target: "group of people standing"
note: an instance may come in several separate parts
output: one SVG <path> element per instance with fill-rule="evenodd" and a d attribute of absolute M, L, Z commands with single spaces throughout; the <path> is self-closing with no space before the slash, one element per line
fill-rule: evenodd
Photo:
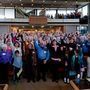
<path fill-rule="evenodd" d="M 57 82 L 60 80 L 58 79 L 63 79 L 65 83 L 69 83 L 69 80 L 72 78 L 78 78 L 82 79 L 83 78 L 90 77 L 90 66 L 89 68 L 90 60 L 90 53 L 89 55 L 90 49 L 90 39 L 88 35 L 82 35 L 76 32 L 74 33 L 70 33 L 68 34 L 59 32 L 49 33 L 36 32 L 36 33 L 14 33 L 5 34 L 0 36 L 0 49 L 1 47 L 0 54 L 0 83 L 7 83 L 8 81 L 8 69 L 11 65 L 13 68 L 14 73 L 13 76 L 13 80 L 15 81 L 19 81 L 20 77 L 22 76 L 27 79 L 27 82 L 29 82 L 32 80 L 33 82 L 38 81 L 41 79 L 44 81 L 48 80 L 47 79 L 47 77 L 53 79 L 51 80 Z"/>

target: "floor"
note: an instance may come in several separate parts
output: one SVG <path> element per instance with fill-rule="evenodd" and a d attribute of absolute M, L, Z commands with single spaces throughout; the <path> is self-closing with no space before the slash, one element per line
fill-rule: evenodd
<path fill-rule="evenodd" d="M 46 82 L 43 82 L 42 80 L 38 82 L 32 83 L 34 82 L 27 83 L 27 81 L 23 79 L 19 82 L 18 83 L 14 83 L 10 82 L 9 85 L 9 90 L 72 90 L 69 84 L 65 84 L 61 79 L 57 84 L 56 82 L 52 82 L 52 81 L 48 79 Z"/>

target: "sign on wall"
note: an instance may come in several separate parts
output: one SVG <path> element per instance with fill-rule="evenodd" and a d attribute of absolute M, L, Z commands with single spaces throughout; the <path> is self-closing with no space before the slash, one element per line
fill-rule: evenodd
<path fill-rule="evenodd" d="M 43 16 L 30 16 L 29 21 L 30 24 L 33 25 L 46 25 L 47 23 L 47 17 Z"/>

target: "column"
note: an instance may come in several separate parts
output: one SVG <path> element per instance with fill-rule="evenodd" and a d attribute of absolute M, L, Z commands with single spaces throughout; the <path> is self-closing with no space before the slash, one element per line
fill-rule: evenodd
<path fill-rule="evenodd" d="M 35 14 L 37 17 L 37 9 L 35 9 Z"/>
<path fill-rule="evenodd" d="M 56 9 L 56 15 L 55 17 L 57 20 L 58 16 L 58 9 Z"/>

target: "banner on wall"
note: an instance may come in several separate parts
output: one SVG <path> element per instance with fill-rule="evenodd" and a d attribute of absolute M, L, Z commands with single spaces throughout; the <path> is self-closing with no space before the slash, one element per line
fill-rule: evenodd
<path fill-rule="evenodd" d="M 47 23 L 47 17 L 43 16 L 30 16 L 29 19 L 29 23 L 32 25 L 46 25 Z"/>

